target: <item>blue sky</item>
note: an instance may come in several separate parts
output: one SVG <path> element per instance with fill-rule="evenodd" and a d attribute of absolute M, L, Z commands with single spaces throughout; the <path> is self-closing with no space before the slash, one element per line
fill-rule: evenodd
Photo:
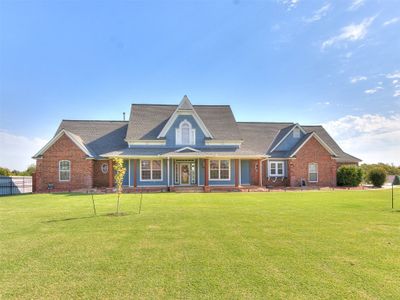
<path fill-rule="evenodd" d="M 129 113 L 130 103 L 178 103 L 186 93 L 194 104 L 230 104 L 238 121 L 291 121 L 303 124 L 324 124 L 344 149 L 368 162 L 384 161 L 400 164 L 400 26 L 400 2 L 364 0 L 346 1 L 307 1 L 295 0 L 247 1 L 243 0 L 223 1 L 4 1 L 0 1 L 0 165 L 21 169 L 31 162 L 30 158 L 54 133 L 61 119 L 122 119 L 122 112 Z"/>

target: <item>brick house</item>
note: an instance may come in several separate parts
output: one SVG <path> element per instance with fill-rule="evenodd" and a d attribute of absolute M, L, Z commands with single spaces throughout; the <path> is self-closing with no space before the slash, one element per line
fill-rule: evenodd
<path fill-rule="evenodd" d="M 358 164 L 360 160 L 344 152 L 322 126 L 305 126 L 293 123 L 251 122 L 237 122 L 229 105 L 193 105 L 185 95 L 179 105 L 132 104 L 129 121 L 109 121 L 63 120 L 53 138 L 33 157 L 37 161 L 36 184 L 36 192 L 46 192 L 49 188 L 60 191 L 82 189 L 96 187 L 114 187 L 112 160 L 116 156 L 124 159 L 127 171 L 123 183 L 127 189 L 175 190 L 180 187 L 194 187 L 208 191 L 214 189 L 234 190 L 244 186 L 336 186 L 336 170 L 340 164 Z"/>

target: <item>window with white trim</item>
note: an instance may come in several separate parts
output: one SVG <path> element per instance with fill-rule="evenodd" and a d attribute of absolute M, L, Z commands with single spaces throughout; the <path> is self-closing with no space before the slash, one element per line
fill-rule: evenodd
<path fill-rule="evenodd" d="M 180 123 L 179 128 L 176 129 L 176 144 L 179 145 L 194 145 L 195 143 L 195 129 L 193 129 L 191 123 L 185 119 L 185 120 Z"/>
<path fill-rule="evenodd" d="M 285 172 L 284 167 L 284 161 L 269 161 L 268 164 L 268 176 L 277 177 L 283 177 Z"/>
<path fill-rule="evenodd" d="M 140 165 L 141 169 L 140 171 L 141 177 L 141 181 L 155 181 L 162 180 L 162 161 L 160 160 L 141 160 L 141 164 Z"/>
<path fill-rule="evenodd" d="M 311 182 L 318 182 L 318 164 L 316 163 L 309 163 L 308 168 L 308 181 Z"/>
<path fill-rule="evenodd" d="M 230 180 L 230 160 L 210 160 L 209 163 L 209 176 L 210 180 Z"/>
<path fill-rule="evenodd" d="M 59 181 L 70 181 L 71 173 L 71 162 L 68 160 L 62 160 L 60 161 L 59 162 Z"/>

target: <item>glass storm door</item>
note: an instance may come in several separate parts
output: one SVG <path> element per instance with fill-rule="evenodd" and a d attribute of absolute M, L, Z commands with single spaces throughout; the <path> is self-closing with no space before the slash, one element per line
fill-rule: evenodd
<path fill-rule="evenodd" d="M 187 163 L 183 164 L 180 164 L 180 184 L 183 185 L 189 185 L 190 183 L 190 171 L 189 164 L 185 164 Z"/>

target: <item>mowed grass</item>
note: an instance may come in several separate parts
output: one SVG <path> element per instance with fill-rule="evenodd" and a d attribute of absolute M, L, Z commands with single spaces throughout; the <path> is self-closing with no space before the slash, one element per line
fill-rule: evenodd
<path fill-rule="evenodd" d="M 390 210 L 390 190 L 379 191 L 355 191 L 181 194 L 144 194 L 142 213 L 138 215 L 139 195 L 129 194 L 121 196 L 121 210 L 128 214 L 117 217 L 106 215 L 115 211 L 116 195 L 95 195 L 98 217 L 93 217 L 91 195 L 27 195 L 0 198 L 0 298 L 132 298 L 223 298 L 227 299 L 262 298 L 300 299 L 323 298 L 400 299 L 400 210 Z M 396 190 L 397 204 L 400 207 L 400 190 Z"/>

